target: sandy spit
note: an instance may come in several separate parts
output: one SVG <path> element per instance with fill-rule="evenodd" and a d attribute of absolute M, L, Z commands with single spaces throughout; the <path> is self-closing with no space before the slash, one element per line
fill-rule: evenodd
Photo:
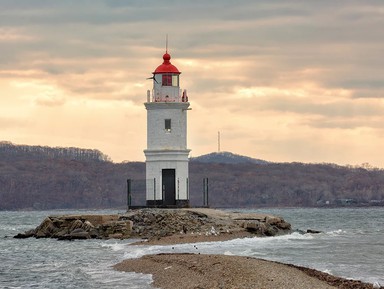
<path fill-rule="evenodd" d="M 374 285 L 336 277 L 311 269 L 278 263 L 249 257 L 235 256 L 180 253 L 182 254 L 168 254 L 146 255 L 138 259 L 128 259 L 114 266 L 116 270 L 149 274 L 153 276 L 153 286 L 157 288 L 168 289 L 186 289 L 219 288 L 224 289 L 228 288 L 239 289 L 243 288 L 272 289 L 327 289 L 334 288 L 347 289 L 351 288 L 356 289 L 372 289 Z"/>

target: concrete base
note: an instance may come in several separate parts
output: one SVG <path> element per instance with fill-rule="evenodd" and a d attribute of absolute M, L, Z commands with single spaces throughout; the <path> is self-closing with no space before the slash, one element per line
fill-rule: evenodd
<path fill-rule="evenodd" d="M 176 201 L 175 205 L 163 205 L 163 204 L 162 200 L 155 200 L 157 201 L 151 200 L 147 200 L 146 205 L 148 208 L 152 208 L 156 207 L 161 208 L 188 208 L 190 207 L 189 202 L 189 200 L 176 200 Z"/>

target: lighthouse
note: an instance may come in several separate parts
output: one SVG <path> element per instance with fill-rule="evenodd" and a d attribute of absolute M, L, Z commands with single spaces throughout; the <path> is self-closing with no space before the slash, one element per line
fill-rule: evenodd
<path fill-rule="evenodd" d="M 190 109 L 186 90 L 182 91 L 180 88 L 180 76 L 181 72 L 171 63 L 171 56 L 166 49 L 166 53 L 163 56 L 163 63 L 156 68 L 151 79 L 153 79 L 153 89 L 147 91 L 147 102 L 144 104 L 147 111 L 147 147 L 144 151 L 146 159 L 146 205 L 149 207 L 159 206 L 160 207 L 189 207 L 189 161 L 188 157 L 190 151 L 187 147 L 187 113 Z"/>

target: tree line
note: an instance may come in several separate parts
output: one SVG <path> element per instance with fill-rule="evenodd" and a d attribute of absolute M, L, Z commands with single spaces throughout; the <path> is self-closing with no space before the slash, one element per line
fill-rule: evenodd
<path fill-rule="evenodd" d="M 133 199 L 135 205 L 145 205 L 145 162 L 112 163 L 107 156 L 96 150 L 88 150 L 72 148 L 56 148 L 28 146 L 19 146 L 2 142 L 0 146 L 0 210 L 88 208 L 125 208 L 127 201 L 127 179 L 133 179 Z M 201 206 L 203 202 L 203 178 L 209 178 L 209 204 L 213 207 L 294 207 L 339 206 L 361 206 L 384 205 L 384 170 L 367 167 L 350 167 L 331 164 L 275 163 L 244 163 L 226 164 L 222 163 L 190 161 L 190 201 L 192 206 Z"/>
<path fill-rule="evenodd" d="M 19 145 L 15 145 L 10 142 L 2 141 L 0 144 L 0 155 L 4 158 L 22 158 L 24 157 L 30 159 L 45 159 L 49 158 L 60 159 L 69 159 L 87 161 L 110 161 L 109 157 L 98 150 L 93 149 L 85 149 L 73 147 L 59 147 L 37 146 Z"/>

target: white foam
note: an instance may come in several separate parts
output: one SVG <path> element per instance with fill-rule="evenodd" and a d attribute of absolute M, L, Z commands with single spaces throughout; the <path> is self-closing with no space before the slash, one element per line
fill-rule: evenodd
<path fill-rule="evenodd" d="M 164 253 L 173 251 L 171 250 L 173 249 L 169 246 L 156 246 L 140 245 L 137 245 L 133 246 L 129 246 L 125 248 L 124 257 L 124 258 L 129 259 L 139 258 L 145 255 L 154 254 Z"/>
<path fill-rule="evenodd" d="M 101 264 L 98 266 L 94 266 L 85 268 L 85 273 L 88 277 L 92 279 L 94 284 L 97 284 L 103 288 L 117 287 L 124 288 L 129 284 L 128 288 L 133 289 L 148 289 L 152 288 L 151 284 L 153 280 L 151 275 L 147 274 L 138 273 L 130 272 L 123 272 L 115 270 L 112 267 L 113 264 Z"/>
<path fill-rule="evenodd" d="M 121 244 L 110 244 L 108 245 L 117 250 L 123 249 L 123 258 L 128 259 L 139 258 L 145 255 L 151 254 L 168 253 L 190 253 L 213 254 L 238 255 L 253 255 L 256 250 L 258 255 L 263 255 L 263 248 L 277 246 L 277 247 L 286 246 L 287 242 L 294 243 L 295 240 L 310 240 L 314 238 L 312 235 L 308 234 L 303 235 L 298 233 L 292 233 L 294 234 L 273 237 L 269 237 L 259 238 L 261 237 L 248 238 L 234 239 L 226 241 L 214 242 L 209 242 L 191 243 L 171 245 L 162 246 L 154 245 L 147 245 L 125 246 Z"/>
<path fill-rule="evenodd" d="M 332 274 L 332 271 L 329 269 L 326 269 L 322 270 L 323 273 Z"/>
<path fill-rule="evenodd" d="M 108 243 L 101 244 L 101 247 L 108 248 L 112 249 L 112 251 L 121 251 L 125 249 L 126 248 L 126 244 L 120 243 L 116 243 L 108 244 L 110 243 Z"/>
<path fill-rule="evenodd" d="M 336 230 L 334 230 L 332 231 L 326 232 L 327 235 L 334 236 L 338 236 L 347 234 L 347 231 L 340 229 Z"/>

